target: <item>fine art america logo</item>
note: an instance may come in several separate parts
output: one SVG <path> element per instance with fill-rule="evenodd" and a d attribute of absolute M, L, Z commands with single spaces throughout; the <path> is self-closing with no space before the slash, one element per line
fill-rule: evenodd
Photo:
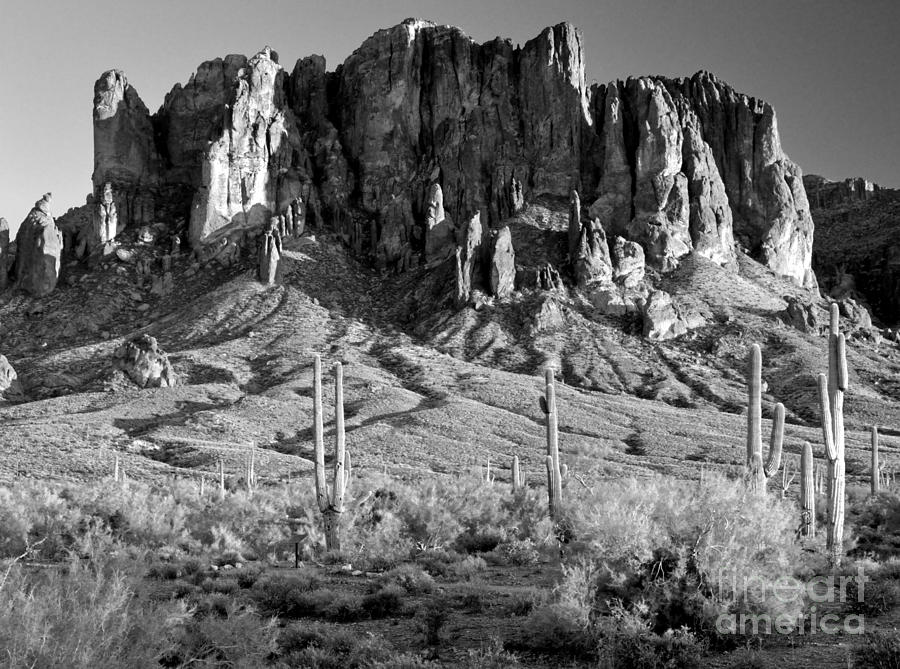
<path fill-rule="evenodd" d="M 740 577 L 735 572 L 721 573 L 719 581 L 719 601 L 767 602 L 778 603 L 773 608 L 782 609 L 783 613 L 723 613 L 716 618 L 716 630 L 721 634 L 759 635 L 786 634 L 833 634 L 864 635 L 865 620 L 863 615 L 856 613 L 845 614 L 846 607 L 853 599 L 860 603 L 864 601 L 864 585 L 869 579 L 864 575 L 862 567 L 858 566 L 856 576 L 841 575 L 817 576 L 806 581 L 783 577 L 771 582 L 754 577 L 748 578 Z M 855 584 L 848 595 L 848 587 Z"/>

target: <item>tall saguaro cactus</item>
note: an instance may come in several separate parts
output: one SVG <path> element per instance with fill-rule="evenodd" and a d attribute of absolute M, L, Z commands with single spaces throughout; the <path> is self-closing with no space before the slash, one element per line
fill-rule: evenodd
<path fill-rule="evenodd" d="M 511 468 L 511 484 L 513 493 L 515 493 L 519 490 L 525 488 L 525 478 L 520 466 L 519 457 L 517 455 L 513 457 Z"/>
<path fill-rule="evenodd" d="M 558 520 L 562 505 L 561 498 L 561 481 L 562 477 L 560 471 L 558 443 L 557 409 L 555 394 L 555 383 L 553 370 L 549 368 L 545 370 L 545 394 L 540 399 L 540 406 L 546 417 L 547 450 L 546 463 L 548 482 L 548 499 L 550 516 L 553 520 Z"/>
<path fill-rule="evenodd" d="M 327 551 L 340 551 L 340 519 L 344 509 L 343 502 L 349 479 L 349 455 L 345 447 L 344 415 L 343 408 L 343 377 L 341 363 L 336 363 L 334 367 L 335 387 L 335 431 L 336 435 L 333 483 L 329 491 L 325 478 L 323 427 L 321 364 L 321 358 L 316 354 L 314 365 L 314 431 L 315 453 L 315 480 L 317 503 L 323 516 Z"/>
<path fill-rule="evenodd" d="M 818 390 L 824 442 L 828 461 L 827 494 L 829 502 L 828 511 L 828 527 L 826 546 L 831 553 L 834 564 L 839 564 L 842 556 L 845 500 L 844 420 L 843 415 L 844 393 L 848 386 L 848 374 L 845 337 L 839 330 L 839 316 L 837 303 L 831 304 L 828 350 L 829 371 L 827 376 L 822 372 L 818 377 Z"/>
<path fill-rule="evenodd" d="M 815 537 L 815 489 L 813 475 L 814 462 L 811 443 L 805 441 L 801 459 L 800 497 L 801 507 L 801 517 L 800 536 Z"/>
<path fill-rule="evenodd" d="M 877 426 L 871 426 L 871 494 L 874 496 L 879 494 L 880 490 L 880 478 L 879 447 L 879 436 Z"/>
<path fill-rule="evenodd" d="M 752 344 L 748 374 L 748 414 L 747 453 L 748 485 L 753 489 L 764 493 L 768 479 L 780 469 L 783 443 L 785 412 L 783 404 L 779 403 L 775 404 L 775 414 L 772 427 L 768 460 L 763 464 L 762 447 L 761 410 L 761 374 L 762 364 L 759 344 Z"/>

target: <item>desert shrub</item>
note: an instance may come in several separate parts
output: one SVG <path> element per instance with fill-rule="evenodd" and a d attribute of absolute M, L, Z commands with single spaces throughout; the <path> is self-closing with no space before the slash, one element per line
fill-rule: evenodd
<path fill-rule="evenodd" d="M 544 598 L 544 594 L 536 588 L 531 587 L 514 594 L 509 602 L 506 606 L 508 616 L 512 616 L 516 617 L 529 615 L 534 609 L 536 603 L 542 602 Z"/>
<path fill-rule="evenodd" d="M 441 642 L 441 631 L 447 620 L 447 602 L 442 600 L 435 600 L 420 608 L 417 615 L 419 630 L 423 634 L 425 642 L 428 646 L 438 646 Z"/>
<path fill-rule="evenodd" d="M 65 667 L 83 668 L 109 666 L 147 666 L 171 647 L 171 631 L 188 617 L 184 607 L 176 602 L 138 604 L 125 576 L 120 573 L 108 573 L 101 569 L 91 569 L 77 562 L 60 571 L 52 570 L 33 576 L 16 567 L 0 569 L 0 646 L 3 650 L 5 665 L 42 668 Z"/>
<path fill-rule="evenodd" d="M 501 544 L 496 548 L 495 553 L 499 554 L 507 563 L 518 566 L 536 566 L 540 561 L 540 554 L 537 549 L 533 540 L 529 539 L 520 540 L 514 540 Z"/>
<path fill-rule="evenodd" d="M 362 601 L 362 609 L 372 618 L 382 618 L 399 613 L 403 607 L 403 598 L 406 593 L 404 589 L 400 586 L 395 584 L 389 584 L 382 587 L 375 592 L 365 596 Z"/>
<path fill-rule="evenodd" d="M 588 657 L 594 653 L 597 641 L 597 633 L 592 624 L 597 575 L 595 567 L 588 562 L 563 567 L 563 579 L 554 590 L 552 597 L 542 601 L 534 607 L 525 624 L 526 639 L 524 643 L 527 647 L 543 652 L 556 652 Z"/>
<path fill-rule="evenodd" d="M 884 565 L 880 565 L 867 569 L 859 562 L 859 572 L 845 579 L 844 603 L 849 611 L 866 615 L 880 615 L 891 611 L 900 606 L 900 582 L 897 578 L 897 562 L 893 561 Z"/>
<path fill-rule="evenodd" d="M 260 609 L 273 615 L 296 617 L 304 615 L 307 608 L 308 594 L 319 587 L 319 578 L 311 569 L 294 570 L 289 574 L 273 574 L 264 576 L 255 582 L 251 590 L 251 595 Z"/>
<path fill-rule="evenodd" d="M 255 565 L 240 569 L 236 575 L 236 579 L 238 586 L 242 589 L 247 589 L 252 587 L 261 576 L 263 572 L 262 566 Z"/>
<path fill-rule="evenodd" d="M 605 636 L 601 642 L 599 654 L 600 658 L 599 666 L 603 669 L 695 669 L 700 666 L 703 649 L 702 645 L 690 631 L 682 630 L 670 630 L 661 635 L 654 634 L 648 630 L 632 630 L 615 632 Z"/>
<path fill-rule="evenodd" d="M 383 574 L 378 581 L 380 587 L 388 585 L 396 585 L 402 588 L 407 592 L 414 595 L 419 594 L 426 594 L 432 592 L 434 588 L 434 579 L 419 566 L 415 564 L 408 563 L 399 566 Z"/>
<path fill-rule="evenodd" d="M 589 649 L 598 639 L 605 620 L 624 611 L 640 620 L 641 647 L 659 648 L 669 630 L 685 629 L 722 646 L 736 644 L 745 631 L 737 628 L 741 613 L 765 614 L 771 619 L 797 621 L 805 603 L 795 572 L 804 562 L 794 538 L 796 510 L 772 496 L 751 493 L 741 483 L 712 478 L 700 486 L 659 478 L 645 480 L 610 482 L 579 498 L 583 502 L 566 507 L 573 537 L 567 548 L 569 565 L 551 603 L 535 609 L 531 616 L 532 641 L 550 647 L 562 640 Z M 797 598 L 782 597 L 787 586 L 793 587 Z M 542 624 L 551 632 L 540 633 Z"/>
<path fill-rule="evenodd" d="M 900 497 L 890 492 L 884 492 L 873 498 L 866 498 L 854 503 L 847 505 L 847 524 L 852 530 L 856 546 L 849 551 L 849 555 L 874 555 L 882 560 L 894 556 L 900 556 Z"/>
<path fill-rule="evenodd" d="M 448 575 L 458 579 L 463 579 L 467 580 L 472 578 L 487 568 L 487 564 L 483 557 L 469 555 L 462 560 L 451 564 L 448 568 Z"/>
<path fill-rule="evenodd" d="M 278 635 L 275 657 L 279 666 L 288 667 L 302 667 L 312 669 L 356 669 L 364 667 L 378 666 L 391 660 L 393 651 L 378 639 L 359 635 L 352 631 L 329 625 L 319 624 L 305 624 L 286 627 Z"/>
<path fill-rule="evenodd" d="M 147 578 L 161 580 L 174 580 L 179 578 L 183 575 L 179 565 L 171 563 L 156 563 L 149 566 L 147 573 Z"/>
<path fill-rule="evenodd" d="M 896 631 L 887 631 L 885 632 L 874 632 L 866 634 L 863 642 L 855 646 L 853 650 L 853 666 L 857 669 L 900 669 L 900 634 Z"/>
<path fill-rule="evenodd" d="M 759 652 L 749 651 L 739 651 L 733 654 L 729 665 L 729 669 L 768 669 L 769 664 L 765 660 Z"/>
<path fill-rule="evenodd" d="M 473 582 L 457 590 L 456 595 L 458 606 L 470 613 L 478 613 L 482 612 L 485 606 L 484 596 L 485 594 L 485 587 L 484 583 L 478 582 Z"/>
<path fill-rule="evenodd" d="M 377 661 L 371 664 L 371 669 L 438 669 L 443 666 L 440 662 L 425 659 L 417 655 L 409 653 L 403 653 L 389 659 L 381 661 Z"/>
<path fill-rule="evenodd" d="M 522 667 L 521 663 L 516 655 L 505 650 L 499 639 L 494 638 L 489 645 L 480 649 L 469 649 L 466 656 L 454 664 L 463 669 L 504 669 Z"/>
<path fill-rule="evenodd" d="M 216 605 L 216 615 L 203 615 L 195 617 L 179 628 L 174 648 L 160 657 L 158 665 L 167 666 L 221 666 L 260 667 L 269 666 L 268 660 L 277 650 L 277 628 L 275 620 L 266 620 L 248 611 L 240 611 Z"/>
<path fill-rule="evenodd" d="M 447 576 L 451 571 L 452 565 L 463 559 L 457 552 L 441 549 L 435 549 L 422 552 L 415 556 L 415 563 L 431 576 Z"/>

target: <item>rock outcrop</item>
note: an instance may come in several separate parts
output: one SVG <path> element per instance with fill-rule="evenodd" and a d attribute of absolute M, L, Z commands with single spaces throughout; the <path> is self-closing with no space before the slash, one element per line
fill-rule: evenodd
<path fill-rule="evenodd" d="M 283 253 L 282 240 L 280 232 L 276 226 L 273 225 L 260 237 L 258 249 L 258 277 L 261 282 L 267 285 L 274 285 L 276 282 L 280 259 Z"/>
<path fill-rule="evenodd" d="M 453 239 L 453 227 L 452 222 L 446 214 L 443 203 L 443 192 L 439 183 L 435 183 L 429 188 L 426 211 L 425 234 L 425 250 L 426 262 L 430 263 L 441 260 L 452 254 L 454 246 Z"/>
<path fill-rule="evenodd" d="M 8 223 L 5 218 L 0 218 L 0 290 L 7 288 L 9 281 L 10 257 L 10 228 Z"/>
<path fill-rule="evenodd" d="M 598 217 L 608 231 L 641 242 L 649 264 L 663 270 L 673 267 L 680 257 L 693 250 L 723 265 L 733 257 L 732 234 L 763 264 L 803 286 L 815 288 L 815 277 L 810 269 L 813 228 L 800 170 L 782 152 L 773 108 L 764 102 L 737 93 L 705 71 L 687 79 L 643 77 L 596 87 L 591 92 L 599 171 L 597 194 L 589 215 Z"/>
<path fill-rule="evenodd" d="M 53 219 L 50 208 L 51 193 L 47 193 L 36 204 L 19 228 L 16 238 L 16 247 L 15 274 L 17 286 L 36 297 L 42 297 L 52 292 L 56 286 L 61 268 L 61 256 L 63 248 L 63 238 Z"/>
<path fill-rule="evenodd" d="M 569 234 L 569 261 L 583 282 L 605 281 L 608 273 L 602 240 L 620 237 L 642 245 L 647 265 L 665 273 L 694 251 L 724 266 L 733 261 L 735 240 L 772 270 L 810 288 L 816 285 L 811 269 L 812 225 L 800 171 L 783 153 L 772 107 L 740 93 L 705 72 L 686 79 L 643 77 L 586 88 L 582 37 L 574 27 L 563 22 L 520 47 L 500 38 L 479 45 L 457 28 L 412 19 L 373 34 L 331 74 L 320 55 L 300 59 L 289 74 L 268 47 L 251 58 L 233 55 L 203 63 L 187 84 L 175 86 L 152 118 L 121 72 L 104 73 L 95 91 L 95 196 L 110 182 L 121 224 L 145 218 L 139 198 L 160 188 L 181 187 L 191 192 L 190 239 L 193 246 L 214 245 L 237 228 L 260 230 L 275 215 L 284 234 L 296 234 L 310 223 L 335 231 L 353 251 L 385 270 L 403 271 L 425 263 L 431 267 L 453 254 L 456 222 L 468 221 L 477 213 L 486 229 L 498 227 L 530 201 L 568 197 L 573 190 L 591 196 L 586 225 L 582 225 L 580 201 Z"/>
<path fill-rule="evenodd" d="M 455 251 L 456 267 L 456 296 L 455 300 L 458 307 L 463 306 L 468 303 L 472 290 L 475 286 L 476 277 L 480 274 L 482 266 L 482 252 L 483 230 L 479 214 L 474 214 L 467 222 L 462 232 L 462 238 Z"/>
<path fill-rule="evenodd" d="M 95 198 L 101 199 L 108 183 L 112 190 L 118 215 L 124 225 L 151 223 L 154 219 L 156 191 L 161 177 L 162 161 L 155 144 L 153 123 L 149 111 L 134 88 L 129 84 L 126 75 L 118 70 L 109 70 L 101 75 L 94 86 L 93 116 L 94 138 L 94 168 L 92 178 Z"/>
<path fill-rule="evenodd" d="M 876 318 L 885 324 L 895 325 L 900 321 L 900 215 L 900 190 L 881 187 L 862 179 L 850 179 L 839 182 L 828 182 L 820 177 L 803 177 L 815 208 L 811 211 L 816 224 L 813 265 L 825 294 L 837 300 L 849 297 L 868 305 Z"/>
<path fill-rule="evenodd" d="M 489 277 L 488 277 L 490 292 L 493 296 L 502 298 L 514 293 L 516 272 L 515 261 L 515 254 L 510 230 L 507 225 L 502 228 L 491 230 L 489 253 Z"/>
<path fill-rule="evenodd" d="M 92 241 L 91 246 L 106 253 L 112 250 L 111 243 L 118 233 L 118 215 L 111 184 L 107 182 L 102 189 L 94 212 Z"/>
<path fill-rule="evenodd" d="M 207 241 L 226 228 L 261 228 L 268 223 L 272 215 L 283 215 L 299 199 L 301 187 L 298 177 L 291 172 L 293 153 L 302 151 L 292 111 L 288 108 L 285 94 L 286 74 L 279 64 L 275 53 L 266 48 L 252 58 L 236 73 L 233 97 L 225 107 L 225 125 L 221 135 L 206 150 L 203 157 L 200 187 L 194 197 L 190 225 L 190 239 L 194 245 Z"/>
<path fill-rule="evenodd" d="M 643 249 L 638 243 L 617 236 L 614 244 L 612 254 L 613 269 L 612 276 L 615 283 L 627 288 L 635 288 L 645 277 L 645 257 Z"/>
<path fill-rule="evenodd" d="M 684 334 L 689 330 L 704 325 L 704 320 L 697 314 L 680 309 L 674 304 L 670 295 L 664 291 L 656 290 L 650 293 L 642 308 L 643 326 L 643 337 L 655 341 L 660 341 L 675 338 Z"/>
<path fill-rule="evenodd" d="M 791 296 L 785 296 L 784 298 L 787 304 L 785 310 L 777 314 L 786 324 L 803 332 L 818 334 L 822 331 L 822 323 L 819 317 L 819 311 L 814 303 Z"/>
<path fill-rule="evenodd" d="M 177 378 L 166 353 L 158 345 L 157 341 L 154 337 L 144 334 L 123 344 L 115 350 L 113 363 L 115 368 L 121 370 L 136 384 L 141 388 L 156 387 L 171 387 L 177 384 Z"/>
<path fill-rule="evenodd" d="M 23 389 L 15 370 L 4 355 L 0 354 L 0 400 L 13 400 L 20 399 L 23 395 Z"/>

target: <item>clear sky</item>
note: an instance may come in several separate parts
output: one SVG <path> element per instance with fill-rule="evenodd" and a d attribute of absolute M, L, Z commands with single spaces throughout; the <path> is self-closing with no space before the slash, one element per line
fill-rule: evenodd
<path fill-rule="evenodd" d="M 0 214 L 16 228 L 33 204 L 46 190 L 54 193 L 54 214 L 83 203 L 92 184 L 92 83 L 105 69 L 121 68 L 152 112 L 158 109 L 166 92 L 177 82 L 185 82 L 202 61 L 232 53 L 253 54 L 267 44 L 280 53 L 282 65 L 290 69 L 297 58 L 316 52 L 325 55 L 330 71 L 376 30 L 415 16 L 455 25 L 480 42 L 500 35 L 522 44 L 545 27 L 568 19 L 584 32 L 588 83 L 645 74 L 684 76 L 705 68 L 745 93 L 768 100 L 776 108 L 784 149 L 807 172 L 834 178 L 862 175 L 886 186 L 900 187 L 900 132 L 897 122 L 900 105 L 900 3 L 895 0 L 568 0 L 337 0 L 317 2 L 302 0 L 249 1 L 223 0 L 0 0 L 0 55 L 4 64 L 0 98 Z"/>

